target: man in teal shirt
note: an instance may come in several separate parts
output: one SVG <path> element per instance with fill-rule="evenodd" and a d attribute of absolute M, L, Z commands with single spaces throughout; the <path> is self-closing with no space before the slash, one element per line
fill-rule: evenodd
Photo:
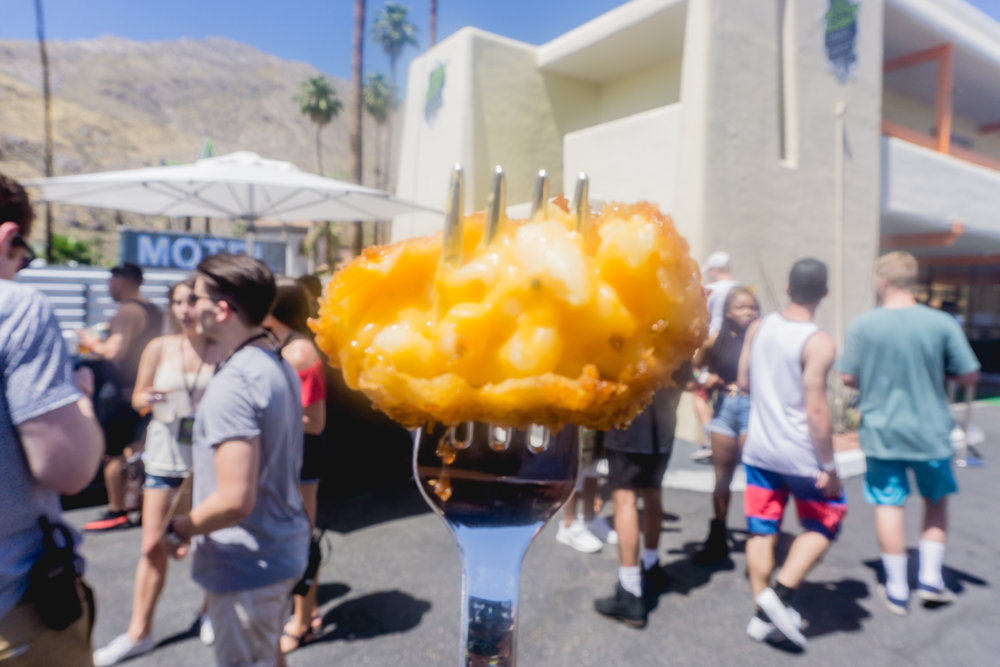
<path fill-rule="evenodd" d="M 910 490 L 906 470 L 913 470 L 924 505 L 924 527 L 919 546 L 920 563 L 917 593 L 927 606 L 950 603 L 955 595 L 943 585 L 942 568 L 947 532 L 947 496 L 958 491 L 951 467 L 952 453 L 949 436 L 952 424 L 946 393 L 946 380 L 951 378 L 964 385 L 974 385 L 979 379 L 979 364 L 957 322 L 947 314 L 916 303 L 912 291 L 918 276 L 917 260 L 907 252 L 892 252 L 877 259 L 875 267 L 876 289 L 881 306 L 858 317 L 848 329 L 843 356 L 836 365 L 846 385 L 859 388 L 861 419 L 859 438 L 868 462 L 863 492 L 867 501 L 876 505 L 876 529 L 887 583 L 878 590 L 892 613 L 907 615 L 909 598 L 904 527 L 904 505 Z"/>

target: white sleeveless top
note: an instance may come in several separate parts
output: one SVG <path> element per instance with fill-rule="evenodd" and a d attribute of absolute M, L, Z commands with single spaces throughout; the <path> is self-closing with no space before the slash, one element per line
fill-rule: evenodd
<path fill-rule="evenodd" d="M 179 347 L 173 345 L 163 351 L 170 355 L 162 359 L 154 375 L 153 388 L 167 393 L 166 400 L 152 404 L 152 418 L 147 429 L 143 459 L 146 472 L 153 475 L 168 477 L 183 477 L 192 465 L 191 444 L 183 445 L 178 442 L 178 434 L 182 418 L 193 416 L 206 387 L 213 375 L 211 366 L 205 364 L 196 372 L 183 372 L 181 366 L 181 351 Z"/>
<path fill-rule="evenodd" d="M 819 470 L 820 465 L 809 434 L 804 402 L 802 353 L 807 340 L 820 329 L 815 323 L 788 320 L 776 312 L 764 318 L 751 343 L 750 358 L 750 389 L 751 407 L 747 435 L 741 460 L 746 464 L 780 473 L 799 476 L 814 476 Z"/>

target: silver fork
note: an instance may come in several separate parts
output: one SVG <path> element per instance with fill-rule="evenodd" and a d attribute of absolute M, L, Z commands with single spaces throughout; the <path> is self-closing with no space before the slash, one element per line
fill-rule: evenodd
<path fill-rule="evenodd" d="M 530 543 L 573 492 L 579 471 L 579 428 L 569 425 L 554 434 L 536 423 L 523 430 L 478 422 L 467 422 L 451 427 L 440 426 L 415 431 L 413 464 L 419 490 L 429 505 L 440 515 L 451 531 L 462 557 L 463 571 L 459 665 L 515 666 L 518 594 L 521 563 Z M 449 190 L 441 263 L 452 266 L 461 265 L 463 172 L 456 165 Z M 487 245 L 502 233 L 506 224 L 504 170 L 495 168 L 482 244 Z M 532 220 L 545 215 L 548 196 L 548 178 L 544 170 L 537 175 L 532 208 Z M 582 175 L 575 194 L 578 229 L 587 230 L 588 218 L 586 175 Z"/>

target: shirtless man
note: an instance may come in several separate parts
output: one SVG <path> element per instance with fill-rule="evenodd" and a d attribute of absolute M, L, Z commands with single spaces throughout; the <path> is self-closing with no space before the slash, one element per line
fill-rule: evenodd
<path fill-rule="evenodd" d="M 107 447 L 103 472 L 108 495 L 108 509 L 95 521 L 84 525 L 85 530 L 107 530 L 131 526 L 124 504 L 125 491 L 123 473 L 125 463 L 124 450 L 142 437 L 140 416 L 131 409 L 130 400 L 141 354 L 147 344 L 162 333 L 162 315 L 160 310 L 139 293 L 143 279 L 142 270 L 134 264 L 126 263 L 112 269 L 108 284 L 109 295 L 120 307 L 109 323 L 109 336 L 103 340 L 86 331 L 78 331 L 80 344 L 98 359 L 110 362 L 116 373 L 121 395 L 114 398 L 114 405 L 99 410 L 106 436 Z"/>

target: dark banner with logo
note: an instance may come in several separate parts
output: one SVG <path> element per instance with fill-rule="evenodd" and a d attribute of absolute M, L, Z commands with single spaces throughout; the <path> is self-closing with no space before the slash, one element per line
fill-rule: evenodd
<path fill-rule="evenodd" d="M 857 58 L 857 13 L 859 9 L 859 2 L 854 0 L 829 0 L 828 9 L 824 16 L 825 22 L 825 48 L 829 67 L 833 74 L 843 83 L 854 76 Z"/>
<path fill-rule="evenodd" d="M 170 232 L 131 230 L 120 231 L 120 256 L 122 262 L 129 262 L 148 268 L 194 270 L 203 258 L 222 252 L 237 254 L 246 254 L 248 245 L 245 239 L 230 238 Z M 285 243 L 256 241 L 253 245 L 253 256 L 265 262 L 276 273 L 285 273 Z"/>

